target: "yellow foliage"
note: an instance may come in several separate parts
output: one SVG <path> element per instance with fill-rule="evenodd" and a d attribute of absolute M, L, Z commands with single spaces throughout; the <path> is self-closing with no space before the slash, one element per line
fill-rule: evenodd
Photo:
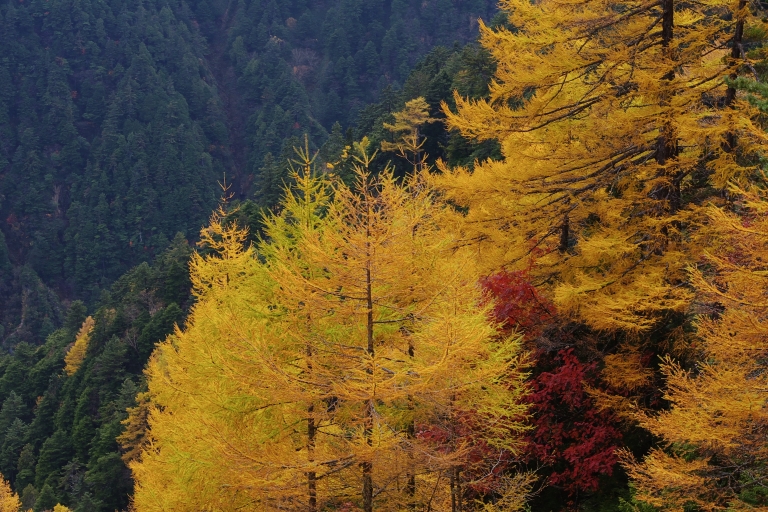
<path fill-rule="evenodd" d="M 54 507 L 53 512 L 70 512 L 70 509 L 67 507 L 60 504 L 58 504 Z"/>
<path fill-rule="evenodd" d="M 357 184 L 354 189 L 313 176 L 309 156 L 304 153 L 305 169 L 294 177 L 297 184 L 285 197 L 279 214 L 265 218 L 265 238 L 258 248 L 243 247 L 242 230 L 222 225 L 216 215 L 206 230 L 220 240 L 215 255 L 196 258 L 191 267 L 197 300 L 185 329 L 179 330 L 158 346 L 146 370 L 151 401 L 148 440 L 139 458 L 130 463 L 136 482 L 133 507 L 140 512 L 176 510 L 327 510 L 346 502 L 392 512 L 432 500 L 433 506 L 451 501 L 448 472 L 468 463 L 465 443 L 458 438 L 451 453 L 442 453 L 414 434 L 415 424 L 449 424 L 457 410 L 475 410 L 484 441 L 500 450 L 517 450 L 526 407 L 520 404 L 524 376 L 519 369 L 520 339 L 499 339 L 497 327 L 488 321 L 489 306 L 483 306 L 472 254 L 454 250 L 455 239 L 440 226 L 449 212 L 415 181 L 403 188 L 387 171 L 375 180 L 365 168 L 371 157 L 358 154 Z M 506 501 L 519 507 L 530 482 L 511 479 L 502 490 Z"/>
<path fill-rule="evenodd" d="M 680 510 L 693 505 L 704 511 L 752 507 L 746 497 L 755 489 L 764 489 L 764 482 L 768 475 L 768 448 L 764 442 L 768 433 L 768 410 L 765 405 L 768 376 L 765 359 L 768 354 L 768 280 L 768 204 L 764 192 L 754 189 L 745 190 L 733 187 L 731 192 L 739 198 L 741 217 L 714 206 L 706 210 L 711 233 L 712 251 L 706 255 L 707 265 L 691 272 L 703 303 L 725 308 L 722 313 L 701 315 L 697 323 L 701 352 L 700 362 L 693 368 L 684 368 L 669 358 L 665 360 L 663 370 L 667 380 L 666 400 L 672 405 L 669 410 L 654 416 L 641 416 L 641 425 L 665 441 L 670 453 L 655 450 L 640 463 L 626 457 L 625 464 L 637 489 L 637 499 L 665 509 Z"/>
<path fill-rule="evenodd" d="M 532 473 L 524 473 L 503 478 L 501 488 L 497 490 L 497 499 L 492 503 L 483 503 L 481 510 L 484 512 L 519 512 L 528 509 L 525 501 L 521 499 L 521 496 L 526 496 L 535 482 L 537 478 L 536 474 Z"/>
<path fill-rule="evenodd" d="M 0 477 L 0 512 L 18 512 L 21 507 L 21 503 L 17 494 L 13 492 L 9 484 L 1 474 Z"/>
<path fill-rule="evenodd" d="M 65 372 L 70 376 L 77 372 L 85 358 L 91 334 L 95 324 L 94 319 L 89 315 L 83 323 L 77 335 L 74 343 L 66 354 L 64 359 L 65 363 Z"/>
<path fill-rule="evenodd" d="M 393 114 L 395 120 L 394 124 L 384 123 L 383 127 L 394 134 L 395 142 L 382 141 L 381 146 L 382 150 L 395 152 L 412 164 L 415 174 L 424 168 L 426 155 L 421 151 L 425 141 L 420 134 L 420 128 L 426 124 L 438 121 L 429 116 L 429 105 L 422 96 L 406 102 L 404 110 Z"/>
<path fill-rule="evenodd" d="M 122 459 L 127 463 L 137 458 L 141 451 L 144 447 L 147 440 L 148 418 L 151 405 L 149 393 L 145 392 L 140 392 L 136 397 L 137 407 L 128 408 L 128 417 L 122 423 L 126 429 L 116 439 L 123 452 Z"/>
<path fill-rule="evenodd" d="M 615 389 L 633 391 L 649 384 L 653 377 L 653 371 L 644 364 L 641 360 L 641 355 L 635 347 L 630 346 L 628 347 L 622 347 L 618 353 L 605 356 L 604 361 L 605 366 L 602 372 L 602 378 L 608 385 Z"/>
<path fill-rule="evenodd" d="M 490 272 L 503 266 L 527 267 L 532 257 L 538 261 L 532 272 L 536 281 L 546 282 L 558 309 L 600 331 L 649 332 L 672 312 L 684 312 L 692 302 L 685 269 L 700 251 L 691 234 L 696 214 L 689 206 L 707 200 L 708 186 L 720 187 L 755 170 L 744 155 L 755 154 L 768 139 L 756 122 L 758 112 L 729 88 L 724 79 L 747 67 L 721 52 L 725 41 L 730 41 L 738 25 L 753 19 L 743 1 L 715 0 L 702 3 L 595 0 L 557 1 L 502 0 L 501 6 L 515 30 L 493 29 L 481 24 L 482 43 L 499 65 L 487 100 L 475 101 L 456 96 L 456 112 L 444 105 L 448 125 L 473 139 L 500 141 L 504 159 L 476 163 L 473 170 L 441 166 L 444 172 L 433 179 L 451 201 L 468 209 L 465 221 L 458 225 L 464 241 L 475 245 L 477 257 Z"/>

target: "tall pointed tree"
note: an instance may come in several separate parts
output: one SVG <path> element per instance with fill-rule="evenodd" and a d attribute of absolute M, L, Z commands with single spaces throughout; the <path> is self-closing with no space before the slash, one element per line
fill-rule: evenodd
<path fill-rule="evenodd" d="M 414 426 L 448 422 L 460 411 L 476 410 L 478 423 L 490 425 L 485 432 L 488 443 L 513 452 L 519 442 L 514 432 L 522 427 L 512 419 L 521 417 L 525 410 L 517 402 L 522 389 L 517 365 L 517 340 L 494 341 L 496 330 L 489 320 L 487 307 L 479 307 L 481 298 L 471 254 L 452 251 L 453 238 L 438 226 L 448 214 L 415 175 L 402 188 L 387 169 L 374 180 L 368 167 L 373 159 L 362 145 L 357 160 L 357 181 L 353 189 L 337 183 L 325 222 L 319 230 L 305 231 L 290 250 L 274 257 L 271 273 L 290 309 L 311 311 L 315 351 L 324 356 L 316 371 L 325 372 L 335 410 L 336 422 L 348 429 L 359 465 L 361 494 L 360 504 L 365 512 L 375 509 L 398 510 L 450 498 L 450 483 L 444 475 L 465 463 L 469 448 L 461 442 L 438 458 L 429 442 L 412 435 Z M 349 471 L 339 475 L 349 483 Z M 510 380 L 504 383 L 497 379 L 506 375 Z M 308 267 L 320 270 L 308 275 Z"/>
<path fill-rule="evenodd" d="M 1 474 L 0 477 L 0 512 L 18 512 L 21 508 L 21 503 L 18 496 L 11 488 L 9 484 Z"/>
<path fill-rule="evenodd" d="M 404 110 L 393 113 L 394 123 L 384 123 L 383 127 L 392 133 L 394 142 L 385 141 L 381 143 L 382 150 L 394 152 L 407 161 L 412 165 L 414 173 L 419 173 L 426 169 L 426 161 L 427 156 L 422 149 L 426 141 L 420 133 L 422 126 L 437 121 L 429 116 L 429 105 L 422 96 L 406 102 Z"/>
<path fill-rule="evenodd" d="M 367 168 L 372 156 L 360 154 L 356 188 L 332 184 L 312 174 L 312 164 L 306 148 L 300 155 L 302 169 L 295 177 L 296 187 L 286 193 L 280 214 L 265 218 L 265 239 L 257 249 L 243 248 L 244 232 L 222 224 L 219 213 L 202 235 L 215 254 L 193 259 L 192 278 L 198 300 L 187 326 L 158 347 L 147 370 L 150 401 L 148 444 L 132 466 L 137 484 L 133 503 L 137 511 L 200 509 L 317 510 L 352 502 L 365 511 L 422 508 L 445 509 L 451 494 L 446 472 L 466 462 L 469 449 L 459 444 L 450 451 L 435 452 L 430 441 L 414 434 L 413 426 L 449 421 L 458 410 L 474 410 L 488 444 L 510 452 L 518 446 L 519 419 L 524 415 L 518 339 L 501 338 L 483 302 L 471 254 L 453 250 L 455 239 L 440 226 L 446 211 L 415 178 L 406 187 L 397 184 L 389 171 L 374 179 Z M 524 486 L 510 485 L 504 499 L 520 503 Z"/>
<path fill-rule="evenodd" d="M 286 483 L 275 476 L 270 465 L 249 462 L 269 460 L 269 455 L 290 457 L 293 445 L 290 434 L 283 429 L 297 420 L 284 410 L 275 411 L 274 407 L 285 399 L 276 393 L 283 383 L 276 380 L 262 354 L 266 337 L 267 319 L 271 316 L 269 295 L 272 284 L 252 249 L 244 247 L 246 232 L 222 223 L 224 212 L 219 211 L 202 234 L 202 240 L 213 252 L 207 257 L 195 256 L 191 264 L 191 275 L 197 302 L 192 311 L 188 327 L 158 346 L 146 370 L 151 404 L 148 417 L 149 431 L 142 453 L 131 465 L 136 482 L 133 505 L 138 510 L 179 510 L 201 508 L 220 510 L 242 507 L 265 509 L 259 496 L 269 496 Z"/>
<path fill-rule="evenodd" d="M 91 334 L 95 325 L 94 319 L 89 315 L 83 323 L 72 346 L 70 347 L 65 356 L 65 372 L 70 376 L 77 372 L 85 358 Z"/>

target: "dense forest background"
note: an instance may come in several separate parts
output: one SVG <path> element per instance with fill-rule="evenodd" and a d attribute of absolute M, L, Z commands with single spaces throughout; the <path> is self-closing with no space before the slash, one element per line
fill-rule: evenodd
<path fill-rule="evenodd" d="M 495 24 L 496 2 L 487 0 L 242 0 L 238 1 L 6 0 L 0 6 L 0 343 L 6 353 L 0 361 L 0 470 L 20 495 L 25 509 L 46 510 L 60 502 L 80 511 L 125 509 L 132 484 L 126 456 L 116 440 L 143 384 L 141 373 L 154 345 L 183 320 L 191 304 L 187 263 L 199 231 L 222 194 L 218 183 L 227 183 L 240 221 L 258 233 L 260 212 L 278 202 L 294 149 L 306 140 L 323 162 L 337 162 L 345 146 L 367 135 L 375 145 L 393 135 L 382 126 L 411 98 L 425 97 L 433 117 L 441 118 L 440 101 L 452 101 L 453 89 L 474 97 L 484 96 L 496 66 L 476 43 L 478 17 Z M 461 164 L 498 152 L 495 143 L 472 144 L 437 122 L 424 127 L 427 154 Z M 97 319 L 83 363 L 71 376 L 64 372 L 64 356 L 88 314 Z M 402 168 L 406 163 L 393 152 L 377 157 Z"/>
<path fill-rule="evenodd" d="M 238 198 L 270 202 L 269 190 L 280 187 L 274 168 L 305 133 L 316 147 L 354 127 L 362 110 L 369 115 L 362 130 L 371 129 L 369 104 L 385 97 L 393 109 L 415 63 L 436 45 L 464 44 L 476 37 L 477 18 L 492 18 L 494 1 L 395 1 L 195 2 L 3 2 L 0 38 L 0 191 L 2 295 L 0 339 L 9 347 L 20 341 L 39 343 L 64 320 L 63 301 L 80 298 L 93 305 L 105 288 L 128 269 L 161 253 L 178 232 L 193 240 L 218 198 L 217 182 L 226 176 Z"/>

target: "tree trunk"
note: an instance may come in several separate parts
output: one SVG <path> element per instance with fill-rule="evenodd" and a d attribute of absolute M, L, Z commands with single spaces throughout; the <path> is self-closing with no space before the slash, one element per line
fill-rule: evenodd
<path fill-rule="evenodd" d="M 450 483 L 451 505 L 451 512 L 458 512 L 457 504 L 455 486 L 456 488 L 455 473 L 451 467 L 450 474 Z"/>
<path fill-rule="evenodd" d="M 310 405 L 308 408 L 308 439 L 307 443 L 308 459 L 310 465 L 314 465 L 314 454 L 317 430 L 317 429 L 314 417 L 314 405 Z M 308 512 L 317 512 L 317 477 L 315 471 L 309 471 L 307 474 L 308 490 L 309 495 L 308 502 Z"/>
<path fill-rule="evenodd" d="M 415 498 L 416 492 L 416 484 L 415 465 L 412 461 L 407 470 L 406 475 L 407 481 L 406 488 L 406 492 L 408 499 L 408 507 L 411 511 L 416 509 L 416 502 Z M 408 452 L 408 456 L 411 461 L 414 459 L 413 452 L 413 445 L 415 438 L 415 421 L 411 419 L 406 429 L 407 442 L 411 443 Z M 415 348 L 411 340 L 409 341 L 408 354 L 411 359 L 413 359 L 415 352 Z M 409 409 L 413 409 L 412 397 L 409 395 Z"/>
<path fill-rule="evenodd" d="M 310 468 L 314 467 L 317 427 L 314 415 L 314 404 L 309 404 L 307 411 L 307 455 Z M 307 472 L 308 498 L 308 512 L 317 512 L 317 476 L 315 471 L 312 469 Z M 312 360 L 313 352 L 311 343 L 308 342 L 306 347 L 307 365 L 307 369 L 311 374 L 313 367 Z"/>
<path fill-rule="evenodd" d="M 563 253 L 568 250 L 570 233 L 569 232 L 570 228 L 569 223 L 569 218 L 566 213 L 561 228 L 559 251 Z"/>
<path fill-rule="evenodd" d="M 455 466 L 450 469 L 451 509 L 452 512 L 462 512 L 463 508 L 462 489 L 461 490 L 460 475 L 461 469 L 459 466 Z"/>
<path fill-rule="evenodd" d="M 675 78 L 674 63 L 675 59 L 673 54 L 674 50 L 672 47 L 674 22 L 674 0 L 662 0 L 662 45 L 666 59 L 670 66 L 670 70 L 661 77 L 663 81 L 670 82 Z M 660 131 L 655 154 L 656 162 L 661 166 L 665 165 L 670 159 L 676 158 L 679 151 L 676 130 L 669 120 L 665 122 Z M 662 169 L 661 174 L 667 176 L 669 183 L 657 186 L 651 195 L 658 200 L 667 201 L 671 213 L 677 211 L 681 204 L 680 187 L 681 177 Z M 669 90 L 662 92 L 661 106 L 669 106 L 672 92 Z"/>
<path fill-rule="evenodd" d="M 737 79 L 736 64 L 737 60 L 741 57 L 741 47 L 743 39 L 744 26 L 744 22 L 743 18 L 739 18 L 736 24 L 733 39 L 730 63 L 728 64 L 734 68 L 729 77 L 732 81 Z M 730 84 L 726 91 L 724 103 L 726 107 L 731 105 L 735 98 L 736 94 L 736 88 Z M 739 10 L 743 10 L 746 5 L 746 0 L 740 0 L 739 5 Z"/>
<path fill-rule="evenodd" d="M 368 259 L 366 270 L 367 332 L 367 352 L 371 359 L 374 357 L 374 330 L 372 288 L 371 263 L 370 261 L 371 253 L 370 246 L 367 253 Z M 373 512 L 373 496 L 372 465 L 372 461 L 366 461 L 361 464 L 363 476 L 363 508 L 364 512 Z M 365 405 L 364 429 L 367 444 L 372 447 L 372 439 L 374 404 L 372 397 Z M 368 372 L 374 379 L 373 368 L 369 367 Z M 371 233 L 367 233 L 369 237 Z"/>
<path fill-rule="evenodd" d="M 409 423 L 406 432 L 407 443 L 410 443 L 408 451 L 408 456 L 410 463 L 406 473 L 406 493 L 408 500 L 407 506 L 409 510 L 416 510 L 416 479 L 414 459 L 415 421 L 412 417 Z M 408 349 L 408 355 L 412 363 L 415 354 L 415 347 L 412 338 L 409 338 Z M 414 409 L 412 396 L 408 395 L 408 406 L 411 411 Z M 412 239 L 416 237 L 417 227 L 413 226 L 411 235 Z M 411 287 L 410 291 L 412 295 L 415 289 Z M 415 257 L 412 250 L 412 263 Z"/>
<path fill-rule="evenodd" d="M 744 22 L 743 18 L 739 18 L 736 24 L 733 38 L 731 56 L 729 64 L 733 69 L 729 77 L 732 82 L 738 78 L 736 66 L 737 61 L 741 57 L 744 26 Z M 728 132 L 725 139 L 724 150 L 728 152 L 734 151 L 736 144 L 736 135 L 732 132 Z M 732 83 L 727 88 L 724 101 L 724 107 L 729 107 L 735 99 L 736 93 L 736 89 Z M 740 0 L 739 5 L 739 10 L 743 10 L 746 5 L 746 0 Z"/>

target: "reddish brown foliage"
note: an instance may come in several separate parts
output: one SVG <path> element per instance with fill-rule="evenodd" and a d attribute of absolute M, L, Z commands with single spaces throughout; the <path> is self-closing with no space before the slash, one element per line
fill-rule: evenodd
<path fill-rule="evenodd" d="M 513 454 L 508 451 L 490 446 L 482 437 L 483 426 L 478 423 L 474 411 L 460 411 L 455 414 L 453 418 L 441 425 L 420 425 L 417 429 L 417 437 L 433 445 L 436 451 L 447 453 L 453 452 L 459 447 L 468 450 L 468 463 L 461 468 L 463 479 L 467 484 L 468 496 L 478 496 L 492 493 L 498 486 L 500 477 L 515 461 Z M 509 434 L 513 436 L 511 428 Z"/>
<path fill-rule="evenodd" d="M 554 318 L 556 311 L 553 304 L 541 296 L 533 285 L 529 282 L 527 271 L 503 271 L 487 277 L 481 280 L 481 285 L 484 289 L 495 301 L 493 313 L 496 320 L 502 323 L 508 329 L 522 330 L 528 339 L 535 337 L 547 322 Z"/>
<path fill-rule="evenodd" d="M 597 490 L 600 475 L 611 475 L 617 462 L 615 451 L 621 440 L 617 419 L 608 411 L 599 411 L 584 386 L 600 387 L 596 363 L 584 364 L 579 361 L 573 349 L 568 348 L 551 355 L 536 350 L 537 361 L 529 397 L 534 428 L 527 438 L 526 455 L 529 463 L 545 466 L 550 469 L 548 484 L 562 488 L 568 494 L 573 496 L 580 492 Z M 530 282 L 526 271 L 499 272 L 484 279 L 481 284 L 495 302 L 494 317 L 509 330 L 522 330 L 529 341 L 535 339 L 547 325 L 555 324 L 556 310 L 554 305 L 541 296 Z"/>
<path fill-rule="evenodd" d="M 533 393 L 528 397 L 532 405 L 534 431 L 529 435 L 527 452 L 530 460 L 535 460 L 550 467 L 552 471 L 549 476 L 548 483 L 561 488 L 571 496 L 580 492 L 597 490 L 600 475 L 611 475 L 617 462 L 615 451 L 622 437 L 613 414 L 596 408 L 593 400 L 585 390 L 585 385 L 594 387 L 598 385 L 596 363 L 584 364 L 578 360 L 573 350 L 569 348 L 558 352 L 551 362 L 554 367 L 549 371 L 544 371 L 531 381 Z M 538 365 L 543 365 L 545 361 L 541 358 Z"/>

